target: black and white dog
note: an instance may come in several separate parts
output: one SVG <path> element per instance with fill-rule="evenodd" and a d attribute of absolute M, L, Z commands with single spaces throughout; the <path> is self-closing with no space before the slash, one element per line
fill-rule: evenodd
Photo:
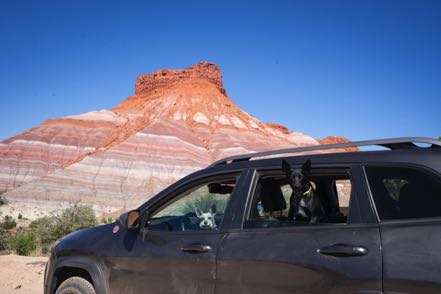
<path fill-rule="evenodd" d="M 282 169 L 285 173 L 288 179 L 289 184 L 293 191 L 290 200 L 290 207 L 288 216 L 290 220 L 297 219 L 310 219 L 310 223 L 316 223 L 326 218 L 326 213 L 322 202 L 317 192 L 317 188 L 315 183 L 309 180 L 311 165 L 311 161 L 308 159 L 302 166 L 301 168 L 292 168 L 288 162 L 284 160 L 282 162 Z"/>
<path fill-rule="evenodd" d="M 216 209 L 216 205 L 212 205 L 209 211 L 208 212 L 204 212 L 199 208 L 196 207 L 195 210 L 196 215 L 199 219 L 200 221 L 199 225 L 201 229 L 207 229 L 216 230 L 217 226 L 215 221 Z"/>

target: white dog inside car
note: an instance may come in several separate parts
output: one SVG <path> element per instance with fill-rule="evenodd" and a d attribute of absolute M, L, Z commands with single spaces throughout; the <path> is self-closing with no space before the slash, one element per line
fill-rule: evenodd
<path fill-rule="evenodd" d="M 200 209 L 196 207 L 195 210 L 196 215 L 200 220 L 200 221 L 199 225 L 201 229 L 209 229 L 213 230 L 217 229 L 217 226 L 214 218 L 216 214 L 216 207 L 217 206 L 213 205 L 212 206 L 209 211 L 210 212 L 204 212 Z"/>

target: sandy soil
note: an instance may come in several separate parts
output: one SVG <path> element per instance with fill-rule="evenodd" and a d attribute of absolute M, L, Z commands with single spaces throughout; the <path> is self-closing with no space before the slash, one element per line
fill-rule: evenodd
<path fill-rule="evenodd" d="M 43 294 L 43 287 L 44 271 L 47 257 L 28 257 L 13 255 L 4 255 L 0 257 L 0 294 L 18 293 L 39 294 Z"/>

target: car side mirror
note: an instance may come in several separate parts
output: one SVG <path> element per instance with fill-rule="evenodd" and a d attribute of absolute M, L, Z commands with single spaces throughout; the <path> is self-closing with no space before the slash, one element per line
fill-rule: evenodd
<path fill-rule="evenodd" d="M 121 214 L 119 218 L 119 221 L 124 228 L 128 230 L 139 230 L 140 224 L 140 214 L 139 210 L 131 210 L 131 211 Z"/>

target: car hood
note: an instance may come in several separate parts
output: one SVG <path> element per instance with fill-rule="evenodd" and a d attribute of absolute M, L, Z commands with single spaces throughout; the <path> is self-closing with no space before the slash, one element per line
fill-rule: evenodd
<path fill-rule="evenodd" d="M 77 231 L 63 237 L 56 242 L 55 247 L 55 251 L 56 255 L 68 255 L 73 253 L 78 254 L 80 251 L 84 254 L 95 254 L 98 252 L 109 251 L 113 242 L 111 241 L 114 237 L 114 228 L 116 227 L 120 228 L 120 224 L 116 222 L 110 224 L 102 225 Z"/>

